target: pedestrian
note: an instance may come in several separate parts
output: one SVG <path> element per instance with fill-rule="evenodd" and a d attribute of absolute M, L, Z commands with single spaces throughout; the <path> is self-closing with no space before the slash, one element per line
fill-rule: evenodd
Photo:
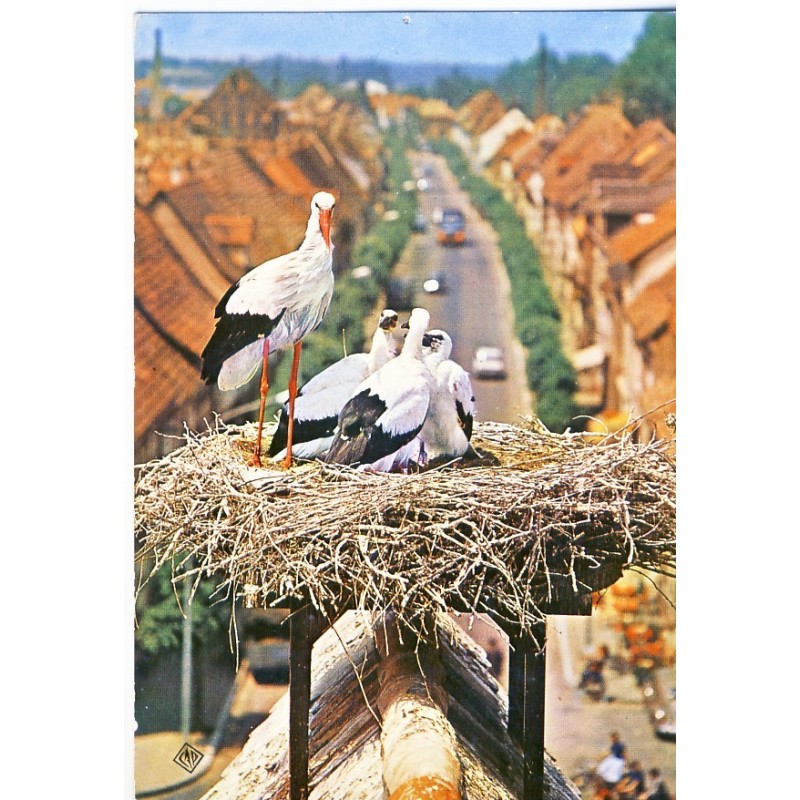
<path fill-rule="evenodd" d="M 610 750 L 611 754 L 623 759 L 625 751 L 625 745 L 620 738 L 619 734 L 616 732 L 610 732 Z"/>
<path fill-rule="evenodd" d="M 640 762 L 633 758 L 628 764 L 626 769 L 616 787 L 617 792 L 620 800 L 638 800 L 645 790 L 645 775 Z"/>
<path fill-rule="evenodd" d="M 672 800 L 672 796 L 669 792 L 658 768 L 651 768 L 648 772 L 648 788 L 646 794 L 642 796 L 648 800 Z"/>
<path fill-rule="evenodd" d="M 625 762 L 624 757 L 609 753 L 599 762 L 595 770 L 596 775 L 599 780 L 599 788 L 605 792 L 609 793 L 614 790 L 617 784 L 622 778 L 625 768 Z"/>

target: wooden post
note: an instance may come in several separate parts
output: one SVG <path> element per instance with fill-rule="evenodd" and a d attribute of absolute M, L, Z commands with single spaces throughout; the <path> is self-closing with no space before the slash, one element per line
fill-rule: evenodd
<path fill-rule="evenodd" d="M 543 620 L 535 625 L 532 634 L 523 636 L 525 659 L 525 681 L 523 723 L 523 800 L 544 800 L 544 736 L 545 716 L 546 622 Z"/>
<path fill-rule="evenodd" d="M 525 689 L 525 654 L 520 636 L 510 636 L 508 690 L 508 732 L 513 741 L 522 749 L 524 742 L 523 713 Z"/>
<path fill-rule="evenodd" d="M 313 642 L 311 627 L 311 607 L 305 606 L 295 610 L 290 619 L 290 644 L 289 689 L 290 698 L 289 741 L 290 800 L 307 800 L 309 792 L 308 785 L 309 739 L 309 722 L 311 679 L 311 655 Z"/>

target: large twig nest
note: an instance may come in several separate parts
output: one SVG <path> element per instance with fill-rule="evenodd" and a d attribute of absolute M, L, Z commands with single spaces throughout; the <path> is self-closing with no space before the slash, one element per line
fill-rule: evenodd
<path fill-rule="evenodd" d="M 428 612 L 440 610 L 485 611 L 527 629 L 557 603 L 607 588 L 628 568 L 675 574 L 675 481 L 674 439 L 636 443 L 632 426 L 618 435 L 591 442 L 582 434 L 552 434 L 532 419 L 526 427 L 489 422 L 476 424 L 473 443 L 483 459 L 457 463 L 418 474 L 375 474 L 313 462 L 285 470 L 280 467 L 248 468 L 256 426 L 227 427 L 220 423 L 203 433 L 186 432 L 184 445 L 164 458 L 141 466 L 135 493 L 136 532 L 148 573 L 169 562 L 177 576 L 217 575 L 221 597 L 243 596 L 248 605 L 270 606 L 304 598 L 334 616 L 348 604 L 378 611 L 392 609 L 401 621 L 413 625 Z"/>

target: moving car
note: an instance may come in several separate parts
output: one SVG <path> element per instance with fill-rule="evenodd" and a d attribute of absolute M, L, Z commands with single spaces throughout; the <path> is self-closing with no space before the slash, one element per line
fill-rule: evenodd
<path fill-rule="evenodd" d="M 441 220 L 438 225 L 437 236 L 437 241 L 443 245 L 449 245 L 451 244 L 460 245 L 464 243 L 466 239 L 465 230 L 465 218 L 463 212 L 457 209 L 450 208 L 442 209 Z"/>
<path fill-rule="evenodd" d="M 476 349 L 472 364 L 472 372 L 473 376 L 479 379 L 503 379 L 507 377 L 507 372 L 502 349 L 498 347 L 490 346 L 482 346 Z"/>

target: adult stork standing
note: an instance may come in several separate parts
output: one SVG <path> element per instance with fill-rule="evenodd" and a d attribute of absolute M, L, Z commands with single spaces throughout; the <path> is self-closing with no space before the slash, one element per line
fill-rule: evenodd
<path fill-rule="evenodd" d="M 432 382 L 432 374 L 422 361 L 422 341 L 431 317 L 425 309 L 415 308 L 405 326 L 409 329 L 401 353 L 359 384 L 340 412 L 336 434 L 325 459 L 329 463 L 357 465 L 362 469 L 384 472 L 390 471 L 395 464 L 404 464 L 415 443 L 415 438 L 422 428 L 429 406 Z"/>
<path fill-rule="evenodd" d="M 270 352 L 293 346 L 293 359 L 289 383 L 289 404 L 292 415 L 297 391 L 297 376 L 303 338 L 318 327 L 328 311 L 333 291 L 332 254 L 334 247 L 330 239 L 331 219 L 336 199 L 329 192 L 317 192 L 312 199 L 310 215 L 304 239 L 298 250 L 267 261 L 248 272 L 223 295 L 215 309 L 216 327 L 202 354 L 201 378 L 208 384 L 216 383 L 223 390 L 236 389 L 251 380 L 261 364 L 260 405 L 257 439 L 251 465 L 261 466 L 260 454 L 266 397 L 269 389 L 268 362 Z M 292 458 L 293 416 L 289 417 L 284 465 L 289 468 Z"/>
<path fill-rule="evenodd" d="M 366 353 L 354 353 L 346 356 L 320 372 L 298 389 L 294 412 L 293 453 L 296 458 L 313 459 L 326 453 L 333 440 L 340 411 L 357 386 L 396 355 L 393 339 L 393 334 L 398 322 L 398 313 L 391 309 L 383 309 L 373 336 L 370 350 Z M 282 407 L 277 428 L 268 448 L 268 455 L 278 461 L 285 456 L 289 418 L 289 405 L 287 401 Z"/>
<path fill-rule="evenodd" d="M 424 364 L 431 370 L 434 378 L 429 409 L 423 426 L 417 437 L 419 449 L 414 458 L 420 467 L 425 467 L 435 460 L 440 462 L 461 457 L 469 450 L 475 411 L 475 399 L 469 375 L 458 363 L 450 359 L 452 348 L 452 339 L 445 331 L 434 329 L 426 332 L 422 339 Z"/>

